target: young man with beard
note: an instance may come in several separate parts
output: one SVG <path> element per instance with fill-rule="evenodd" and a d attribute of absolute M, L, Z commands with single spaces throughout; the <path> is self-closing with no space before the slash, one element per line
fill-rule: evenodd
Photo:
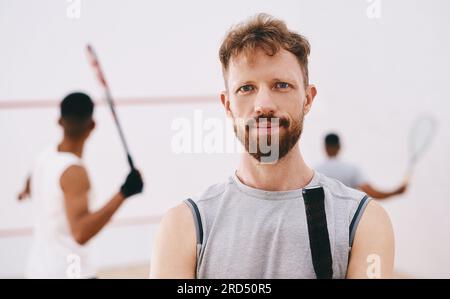
<path fill-rule="evenodd" d="M 221 102 L 228 117 L 232 118 L 237 136 L 246 149 L 236 170 L 227 181 L 211 186 L 199 196 L 189 199 L 167 212 L 160 225 L 154 245 L 150 278 L 161 278 L 348 278 L 391 277 L 394 255 L 394 238 L 391 223 L 385 211 L 362 192 L 352 189 L 311 169 L 301 156 L 299 139 L 303 128 L 303 120 L 310 110 L 317 90 L 308 80 L 308 68 L 309 42 L 302 36 L 287 29 L 286 24 L 263 13 L 229 30 L 222 44 L 220 54 L 226 90 L 221 94 Z M 308 194 L 315 194 L 311 199 Z"/>

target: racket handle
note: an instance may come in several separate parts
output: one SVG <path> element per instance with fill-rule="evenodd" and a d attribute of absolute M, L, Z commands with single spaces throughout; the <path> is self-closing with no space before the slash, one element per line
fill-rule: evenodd
<path fill-rule="evenodd" d="M 410 173 L 406 173 L 402 181 L 403 186 L 404 185 L 408 184 L 411 176 Z"/>
<path fill-rule="evenodd" d="M 403 179 L 403 181 L 402 181 L 404 185 L 408 184 L 412 176 L 413 172 L 413 164 L 410 164 L 408 167 Z"/>
<path fill-rule="evenodd" d="M 134 163 L 131 156 L 129 155 L 131 154 L 127 154 L 127 158 L 129 165 L 132 171 L 133 170 L 135 169 Z"/>

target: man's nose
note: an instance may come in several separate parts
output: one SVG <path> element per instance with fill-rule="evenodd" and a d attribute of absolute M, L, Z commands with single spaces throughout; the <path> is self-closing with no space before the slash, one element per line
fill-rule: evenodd
<path fill-rule="evenodd" d="M 262 90 L 261 88 L 256 97 L 254 105 L 254 111 L 257 116 L 261 115 L 274 114 L 275 114 L 276 110 L 276 106 L 269 91 L 268 90 L 263 88 Z"/>

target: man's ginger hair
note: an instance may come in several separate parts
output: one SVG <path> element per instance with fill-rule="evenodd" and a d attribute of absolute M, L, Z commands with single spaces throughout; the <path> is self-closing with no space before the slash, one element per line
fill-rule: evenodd
<path fill-rule="evenodd" d="M 307 39 L 301 35 L 295 32 L 289 30 L 284 22 L 266 14 L 258 14 L 250 19 L 231 28 L 225 37 L 220 48 L 219 55 L 224 76 L 227 72 L 229 66 L 230 60 L 242 54 L 249 58 L 254 54 L 256 50 L 262 50 L 267 56 L 273 56 L 277 54 L 280 49 L 284 49 L 295 55 L 298 61 L 303 73 L 305 87 L 309 84 L 308 67 L 308 57 L 310 53 L 310 45 Z"/>

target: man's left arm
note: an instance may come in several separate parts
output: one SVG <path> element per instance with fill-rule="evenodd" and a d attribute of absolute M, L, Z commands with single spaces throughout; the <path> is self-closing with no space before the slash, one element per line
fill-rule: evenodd
<path fill-rule="evenodd" d="M 17 197 L 19 201 L 23 200 L 29 197 L 30 197 L 31 193 L 31 175 L 29 175 L 26 180 L 25 185 L 23 189 L 18 195 L 18 197 Z"/>
<path fill-rule="evenodd" d="M 353 244 L 349 260 L 349 264 L 347 274 L 347 278 L 393 278 L 394 257 L 395 249 L 393 228 L 389 217 L 385 210 L 375 201 L 370 201 L 365 210 L 356 230 L 355 238 Z"/>

